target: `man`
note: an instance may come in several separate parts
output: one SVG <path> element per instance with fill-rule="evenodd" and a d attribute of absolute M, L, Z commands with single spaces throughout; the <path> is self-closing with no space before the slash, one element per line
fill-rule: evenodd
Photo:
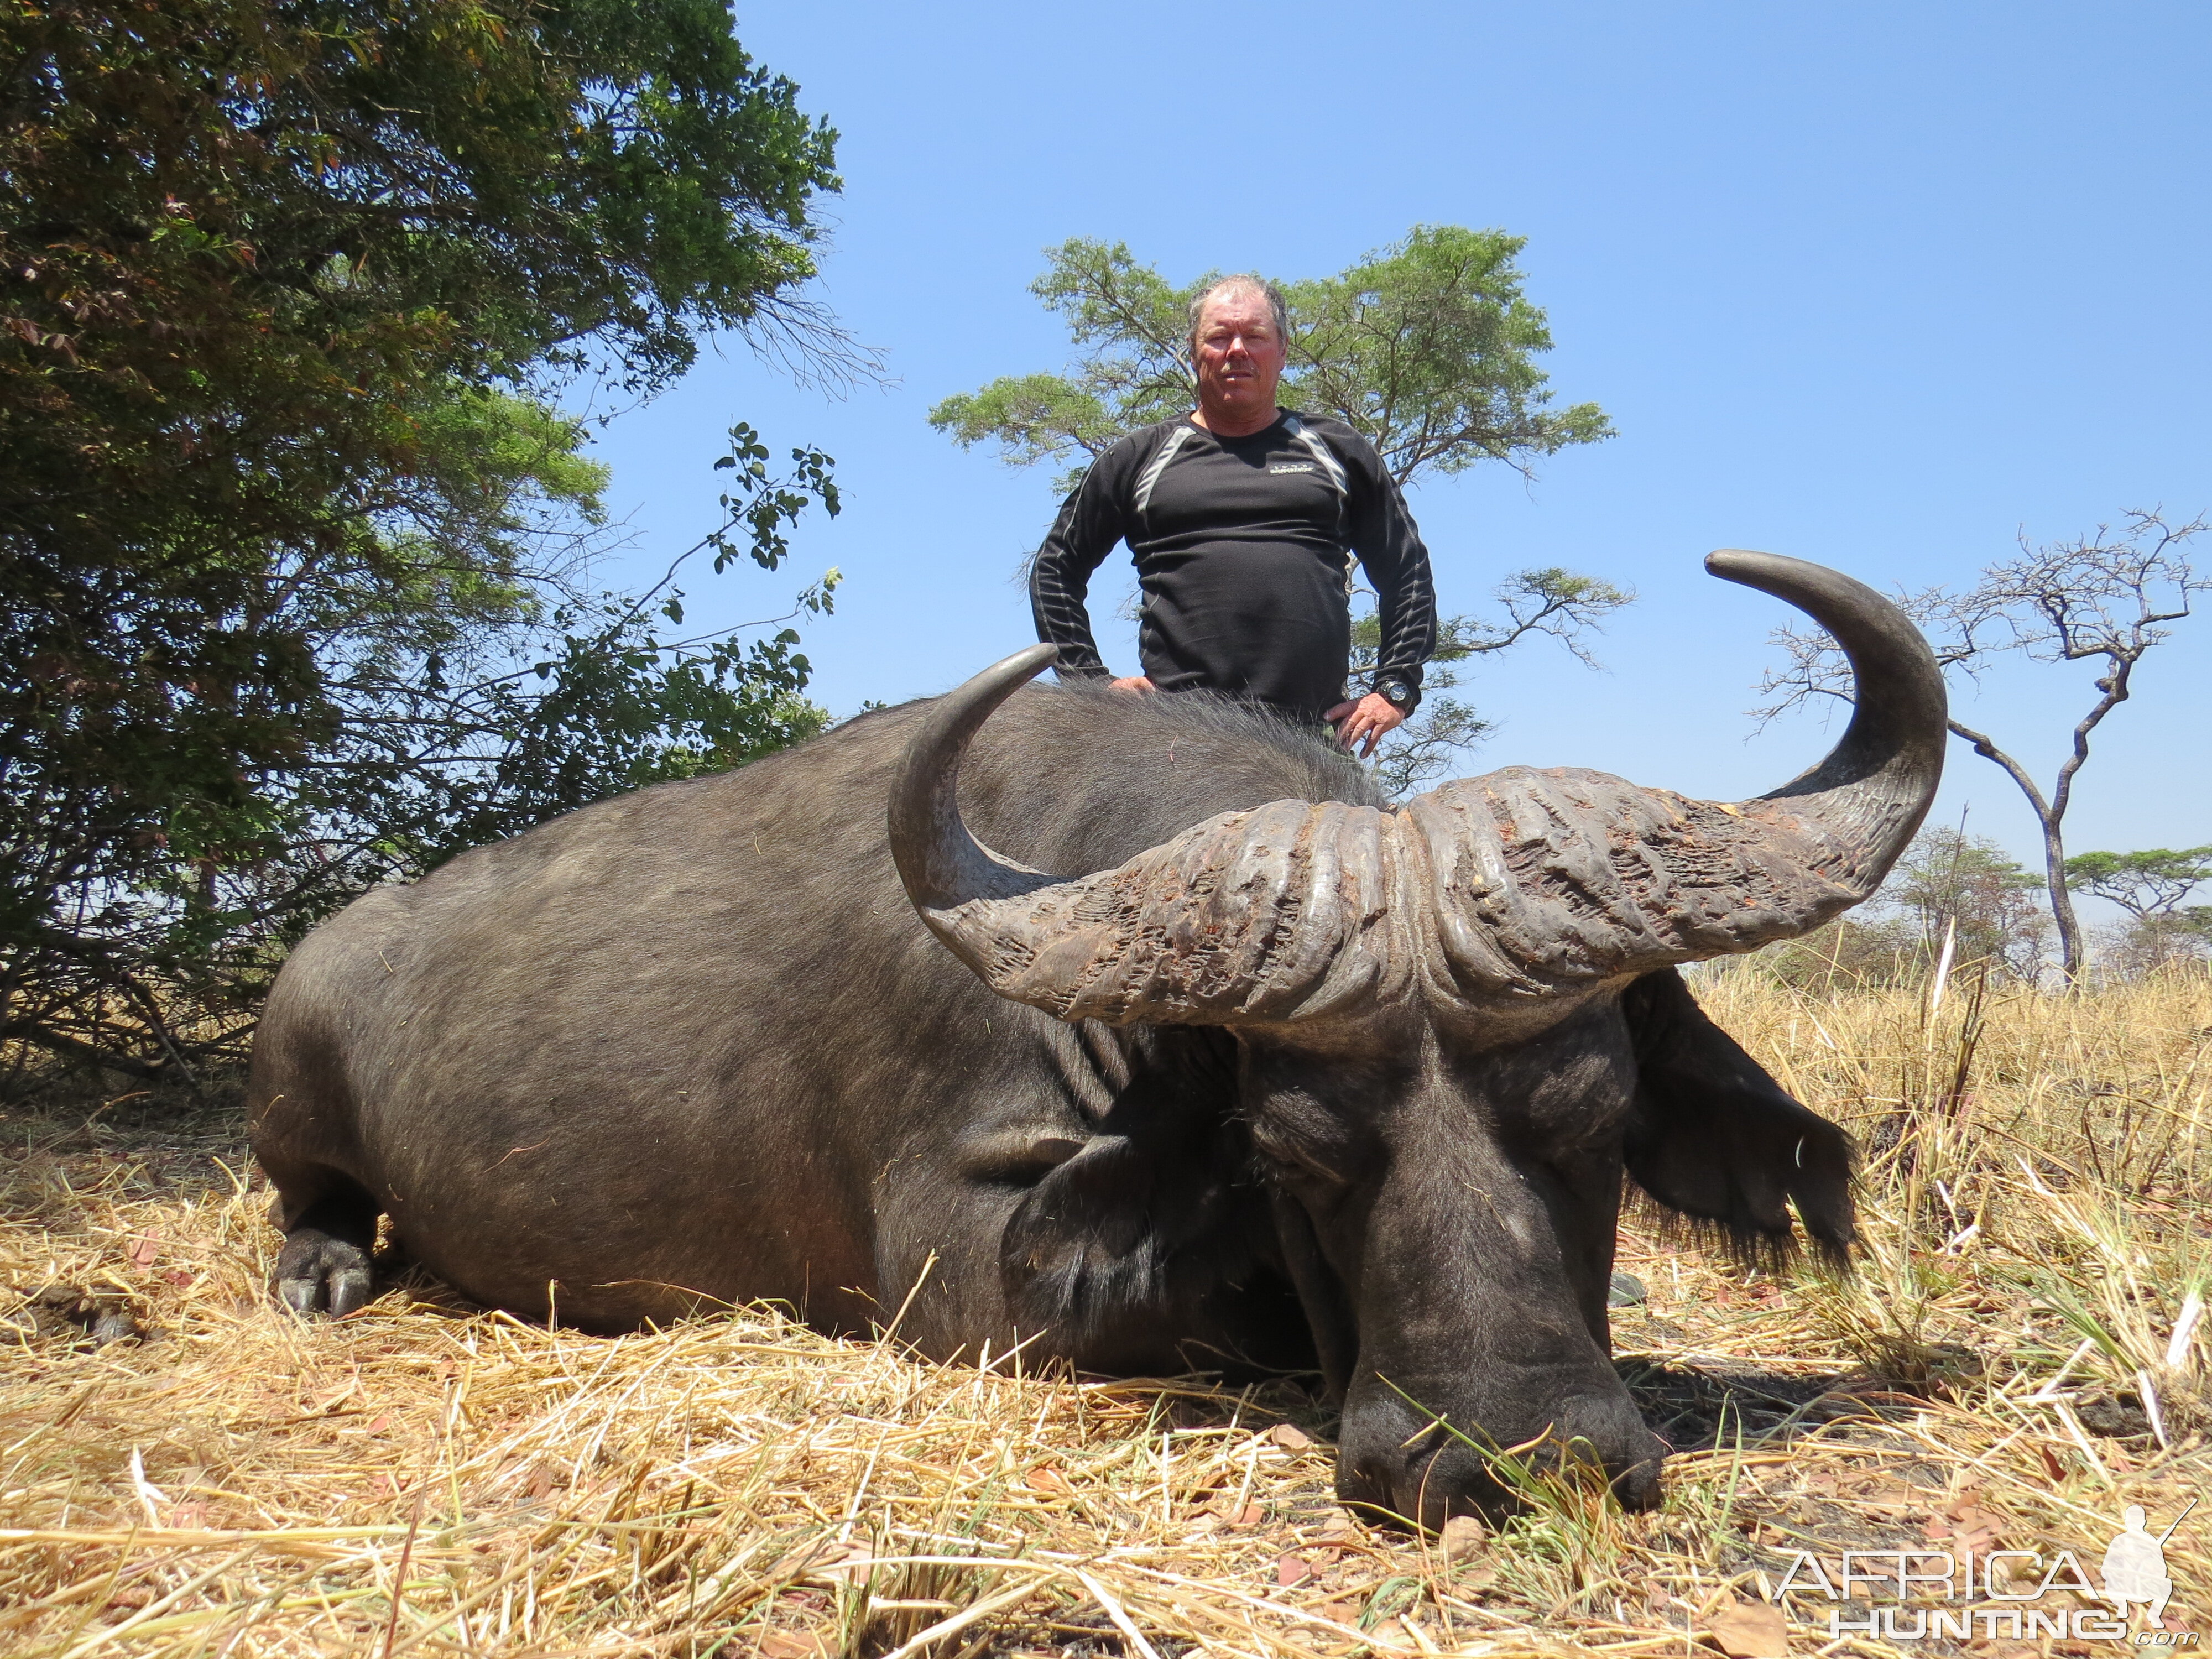
<path fill-rule="evenodd" d="M 1287 308 L 1271 283 L 1245 275 L 1223 279 L 1194 303 L 1190 340 L 1200 404 L 1194 413 L 1129 434 L 1096 461 L 1064 505 L 1032 568 L 1031 599 L 1040 640 L 1059 646 L 1060 674 L 1105 678 L 1084 604 L 1090 577 L 1118 540 L 1129 544 L 1143 588 L 1139 675 L 1110 678 L 1115 690 L 1137 694 L 1207 688 L 1335 726 L 1340 742 L 1366 756 L 1413 710 L 1437 630 L 1429 561 L 1401 495 L 1371 445 L 1341 422 L 1280 410 L 1274 400 L 1287 354 Z M 1847 1137 L 1796 1101 L 1702 1012 L 1672 969 L 1644 975 L 1621 997 L 1640 1079 L 1634 1112 L 1622 1127 L 1630 1174 L 1669 1204 L 1782 1249 L 1791 1237 L 1790 1201 L 1826 1252 L 1841 1253 L 1853 1237 Z M 1377 593 L 1382 647 L 1371 689 L 1348 697 L 1350 570 L 1357 560 Z M 1800 1178 L 1787 1190 L 1744 1179 L 1732 1156 L 1776 1139 L 1792 1144 Z M 1708 1144 L 1711 1157 L 1684 1160 L 1660 1149 Z"/>
<path fill-rule="evenodd" d="M 1367 755 L 1418 706 L 1424 663 L 1435 646 L 1436 618 L 1429 559 L 1401 496 L 1371 444 L 1342 422 L 1279 409 L 1275 396 L 1287 356 L 1287 313 L 1280 293 L 1261 278 L 1240 275 L 1218 282 L 1192 305 L 1190 340 L 1199 408 L 1190 415 L 1133 432 L 1101 456 L 1066 501 L 1037 556 L 1030 585 L 1039 639 L 1058 646 L 1062 675 L 1107 677 L 1084 605 L 1090 578 L 1118 540 L 1130 545 L 1143 589 L 1138 675 L 1110 679 L 1115 690 L 1139 693 L 1209 689 L 1335 727 L 1339 741 Z M 1351 571 L 1356 560 L 1377 593 L 1382 647 L 1371 688 L 1349 691 Z"/>

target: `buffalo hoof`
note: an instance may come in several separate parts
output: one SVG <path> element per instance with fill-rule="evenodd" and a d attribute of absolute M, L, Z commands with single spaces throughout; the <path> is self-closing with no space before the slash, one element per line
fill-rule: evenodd
<path fill-rule="evenodd" d="M 276 1275 L 279 1297 L 286 1307 L 302 1317 L 325 1311 L 333 1317 L 343 1317 L 366 1304 L 373 1291 L 373 1276 L 369 1255 L 362 1247 L 304 1225 L 289 1235 L 278 1259 Z"/>

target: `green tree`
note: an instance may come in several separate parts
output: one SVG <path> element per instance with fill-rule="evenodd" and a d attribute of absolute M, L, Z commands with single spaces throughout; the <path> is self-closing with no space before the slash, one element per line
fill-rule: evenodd
<path fill-rule="evenodd" d="M 2126 911 L 2130 918 L 2116 951 L 2124 971 L 2141 970 L 2178 959 L 2199 956 L 2212 949 L 2212 907 L 2185 905 L 2184 902 L 2212 877 L 2212 845 L 2179 850 L 2155 848 L 2122 854 L 2098 850 L 2069 857 L 2064 868 L 2069 889 L 2104 897 Z"/>
<path fill-rule="evenodd" d="M 2212 878 L 2212 845 L 2179 850 L 2155 848 L 2122 854 L 2094 850 L 2069 857 L 2063 866 L 2067 883 L 2072 890 L 2090 893 L 2117 904 L 2139 921 L 2158 915 L 2174 913 L 2199 886 Z"/>
<path fill-rule="evenodd" d="M 1608 420 L 1595 403 L 1551 410 L 1547 377 L 1533 359 L 1553 345 L 1544 313 L 1524 298 L 1516 259 L 1526 239 L 1454 227 L 1416 227 L 1405 240 L 1328 278 L 1281 284 L 1291 311 L 1285 401 L 1344 421 L 1373 442 L 1401 488 L 1427 471 L 1449 473 L 1493 459 L 1528 471 L 1535 458 L 1613 435 Z M 1085 465 L 1130 430 L 1186 413 L 1195 405 L 1195 383 L 1188 354 L 1188 304 L 1221 274 L 1209 271 L 1179 289 L 1135 259 L 1126 245 L 1077 237 L 1045 252 L 1048 264 L 1030 291 L 1065 320 L 1079 354 L 1073 373 L 1000 377 L 977 392 L 945 398 L 930 410 L 930 423 L 965 447 L 994 441 L 1009 465 L 1074 464 L 1060 482 L 1070 489 Z"/>
<path fill-rule="evenodd" d="M 864 359 L 805 302 L 818 194 L 835 188 L 833 132 L 798 111 L 795 88 L 750 60 L 712 0 L 428 0 L 399 9 L 359 0 L 0 3 L 0 1036 L 150 1072 L 188 1065 L 212 980 L 252 992 L 240 963 L 373 875 L 347 845 L 404 870 L 573 796 L 580 769 L 550 765 L 550 745 L 597 741 L 587 711 L 628 719 L 639 751 L 610 784 L 690 750 L 738 753 L 773 736 L 771 719 L 738 742 L 737 703 L 803 725 L 804 663 L 787 640 L 752 647 L 671 641 L 585 581 L 600 478 L 551 396 L 580 374 L 644 397 L 683 371 L 705 330 L 735 329 L 810 373 L 864 368 Z M 824 459 L 804 450 L 780 479 L 748 433 L 733 457 L 738 505 L 718 537 L 774 568 L 797 503 L 834 501 Z M 238 903 L 239 884 L 290 868 L 289 908 Z"/>
<path fill-rule="evenodd" d="M 1534 360 L 1553 344 L 1544 313 L 1526 300 L 1516 261 L 1525 238 L 1449 226 L 1420 228 L 1334 276 L 1281 284 L 1291 313 L 1285 403 L 1340 419 L 1373 442 L 1401 489 L 1427 473 L 1450 474 L 1492 459 L 1529 473 L 1537 458 L 1612 435 L 1610 422 L 1595 403 L 1553 410 L 1547 375 Z M 1000 377 L 976 392 L 945 398 L 930 410 L 930 423 L 964 447 L 991 441 L 1010 465 L 1060 465 L 1060 487 L 1072 489 L 1089 463 L 1130 430 L 1187 414 L 1196 404 L 1188 346 L 1188 305 L 1220 275 L 1211 271 L 1179 288 L 1136 260 L 1126 245 L 1077 237 L 1046 252 L 1048 268 L 1030 290 L 1066 324 L 1078 356 L 1069 373 Z M 1461 616 L 1442 622 L 1437 662 L 1445 665 L 1546 632 L 1573 645 L 1602 617 L 1632 597 L 1611 585 L 1558 570 L 1531 570 L 1513 575 L 1499 590 L 1504 621 Z M 1465 703 L 1439 696 L 1395 737 L 1378 763 L 1387 787 L 1401 791 L 1438 775 L 1489 728 Z M 1447 666 L 1430 676 L 1431 690 L 1456 683 Z"/>
<path fill-rule="evenodd" d="M 1954 830 L 1924 830 L 1908 849 L 1882 896 L 1886 907 L 1915 922 L 1924 957 L 1934 961 L 1947 934 L 1955 934 L 1954 961 L 1961 964 L 1985 960 L 2031 983 L 2040 973 L 2050 921 L 2034 897 L 2042 883 L 1992 840 Z"/>

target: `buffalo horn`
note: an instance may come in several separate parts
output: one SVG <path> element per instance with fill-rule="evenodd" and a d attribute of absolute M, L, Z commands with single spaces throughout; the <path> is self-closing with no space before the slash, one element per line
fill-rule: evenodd
<path fill-rule="evenodd" d="M 1872 893 L 1924 815 L 1941 774 L 1946 713 L 1943 684 L 1924 641 L 1896 607 L 1856 581 L 1814 564 L 1760 553 L 1720 551 L 1706 561 L 1711 573 L 1783 597 L 1827 628 L 1853 664 L 1857 705 L 1844 738 L 1821 763 L 1774 793 L 1738 805 L 1699 801 L 1587 770 L 1513 769 L 1441 786 L 1395 811 L 1289 799 L 1209 819 L 1112 870 L 1063 880 L 1009 862 L 974 841 L 959 818 L 955 795 L 961 754 L 994 708 L 1052 659 L 1049 647 L 1010 657 L 942 699 L 910 744 L 890 806 L 890 847 L 906 889 L 926 923 L 998 994 L 1066 1018 L 1234 1024 L 1295 1020 L 1414 994 L 1464 1009 L 1586 993 L 1605 981 L 1753 948 L 1807 932 Z"/>

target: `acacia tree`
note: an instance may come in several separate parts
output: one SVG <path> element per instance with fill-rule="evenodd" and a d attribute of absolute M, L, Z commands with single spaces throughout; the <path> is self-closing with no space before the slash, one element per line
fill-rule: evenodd
<path fill-rule="evenodd" d="M 1545 313 L 1525 299 L 1516 260 L 1525 238 L 1450 227 L 1417 227 L 1402 240 L 1331 277 L 1280 284 L 1291 313 L 1285 392 L 1298 406 L 1341 419 L 1374 443 L 1401 489 L 1427 470 L 1449 473 L 1493 459 L 1528 473 L 1535 458 L 1613 435 L 1608 418 L 1591 402 L 1553 411 L 1546 374 L 1533 360 L 1553 345 Z M 1030 290 L 1065 320 L 1079 354 L 1073 374 L 1006 376 L 935 404 L 928 420 L 965 447 L 992 441 L 1012 465 L 1077 462 L 1059 481 L 1072 489 L 1085 466 L 1129 430 L 1187 413 L 1195 404 L 1195 379 L 1188 349 L 1188 306 L 1221 274 L 1210 271 L 1178 288 L 1134 259 L 1127 245 L 1077 237 L 1046 252 L 1048 268 Z"/>
<path fill-rule="evenodd" d="M 1334 276 L 1281 284 L 1291 316 L 1284 400 L 1341 420 L 1373 442 L 1401 489 L 1427 473 L 1450 474 L 1492 459 L 1530 474 L 1536 459 L 1613 434 L 1607 416 L 1592 402 L 1553 410 L 1547 375 L 1534 360 L 1553 344 L 1544 313 L 1525 299 L 1516 260 L 1526 240 L 1499 231 L 1425 226 Z M 964 448 L 990 441 L 1011 465 L 1060 465 L 1060 488 L 1072 489 L 1090 462 L 1134 428 L 1187 414 L 1196 404 L 1188 340 L 1188 304 L 1218 277 L 1211 271 L 1179 288 L 1135 259 L 1126 245 L 1077 237 L 1046 252 L 1048 267 L 1030 291 L 1065 320 L 1078 354 L 1069 373 L 1008 376 L 936 404 L 928 420 Z M 1443 620 L 1430 688 L 1442 691 L 1456 683 L 1448 665 L 1542 632 L 1572 644 L 1631 594 L 1594 579 L 1547 568 L 1516 573 L 1498 588 L 1504 621 L 1464 616 Z M 1478 740 L 1489 726 L 1464 703 L 1438 696 L 1396 734 L 1378 764 L 1387 787 L 1398 790 L 1443 771 L 1452 752 Z"/>
<path fill-rule="evenodd" d="M 2064 870 L 2072 890 L 2088 892 L 2115 903 L 2140 922 L 2157 915 L 2172 914 L 2201 885 L 2212 878 L 2212 845 L 2179 850 L 2155 848 L 2122 854 L 2095 850 L 2069 857 Z"/>
<path fill-rule="evenodd" d="M 2108 899 L 2132 918 L 2124 946 L 2137 961 L 2154 965 L 2212 944 L 2212 907 L 2184 905 L 2200 886 L 2212 879 L 2212 845 L 2185 849 L 2152 848 L 2127 853 L 2093 851 L 2069 857 L 2064 868 L 2069 888 Z"/>
<path fill-rule="evenodd" d="M 1903 599 L 1905 606 L 1929 634 L 1940 665 L 1972 678 L 2002 655 L 2015 652 L 2039 663 L 2094 663 L 2094 699 L 2071 730 L 2068 750 L 2047 792 L 2025 764 L 1992 735 L 1953 717 L 1948 729 L 2014 782 L 2037 817 L 2043 843 L 2045 892 L 2058 934 L 2063 972 L 2069 983 L 2079 981 L 2086 963 L 2082 933 L 2069 891 L 2063 831 L 2078 774 L 2090 757 L 2092 738 L 2109 714 L 2133 696 L 2136 665 L 2191 612 L 2195 596 L 2212 588 L 2212 578 L 2197 571 L 2188 544 L 2209 526 L 2204 518 L 2170 524 L 2158 513 L 2135 511 L 2117 532 L 2102 525 L 2090 536 L 2033 548 L 2022 538 L 2020 556 L 1990 565 L 1972 586 L 1955 592 L 1936 587 Z M 1787 665 L 1766 676 L 1760 690 L 1780 695 L 1759 714 L 1766 718 L 1814 696 L 1850 697 L 1849 670 L 1826 635 L 1784 626 L 1774 636 L 1788 653 Z"/>
<path fill-rule="evenodd" d="M 698 753 L 738 757 L 806 725 L 796 638 L 683 642 L 659 628 L 681 614 L 593 594 L 588 571 L 601 477 L 554 396 L 582 376 L 644 397 L 683 372 L 703 330 L 736 330 L 809 370 L 854 367 L 850 345 L 806 304 L 817 196 L 836 188 L 833 133 L 740 48 L 720 0 L 0 0 L 0 1037 L 155 1076 L 191 1065 L 196 1026 L 233 1032 L 285 938 L 381 873 L 411 873 L 460 846 Z M 781 528 L 808 500 L 835 507 L 825 457 L 801 449 L 780 477 L 749 430 L 733 450 L 731 519 L 709 542 L 780 563 Z"/>

